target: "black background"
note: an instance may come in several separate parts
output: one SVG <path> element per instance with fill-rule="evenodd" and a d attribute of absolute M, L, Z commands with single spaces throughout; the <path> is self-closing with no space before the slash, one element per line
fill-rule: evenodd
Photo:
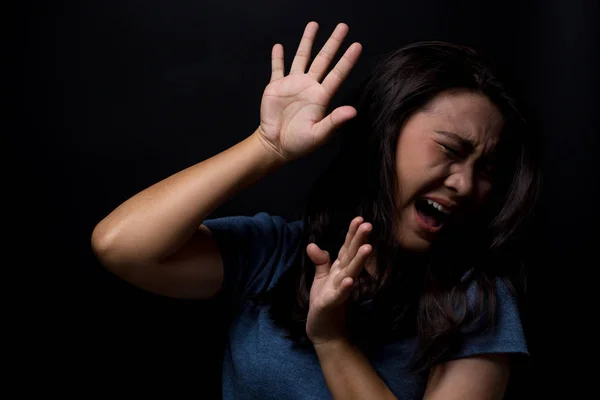
<path fill-rule="evenodd" d="M 363 43 L 363 54 L 332 106 L 366 75 L 378 55 L 417 40 L 440 39 L 471 45 L 492 58 L 513 82 L 531 124 L 539 138 L 545 182 L 534 246 L 539 257 L 530 274 L 529 312 L 524 316 L 534 369 L 514 382 L 511 398 L 538 398 L 545 389 L 560 395 L 558 385 L 580 387 L 586 371 L 569 356 L 587 354 L 593 343 L 579 337 L 589 331 L 589 300 L 595 296 L 581 285 L 591 281 L 597 220 L 599 95 L 599 6 L 597 1 L 558 2 L 398 1 L 351 3 L 347 1 L 139 1 L 19 2 L 24 17 L 9 38 L 19 64 L 16 74 L 5 76 L 5 87 L 18 116 L 5 132 L 19 145 L 5 155 L 19 157 L 13 168 L 4 171 L 12 185 L 9 197 L 19 207 L 7 209 L 7 217 L 17 223 L 13 234 L 20 246 L 8 250 L 17 256 L 16 269 L 25 273 L 18 303 L 31 305 L 18 317 L 32 326 L 22 333 L 32 351 L 21 357 L 22 371 L 42 373 L 32 381 L 45 391 L 88 393 L 107 390 L 132 394 L 167 390 L 170 397 L 214 398 L 218 394 L 223 321 L 218 304 L 169 300 L 145 293 L 109 275 L 92 256 L 89 237 L 96 223 L 127 198 L 155 182 L 224 150 L 246 137 L 258 126 L 260 98 L 270 76 L 270 53 L 273 43 L 283 43 L 288 70 L 305 24 L 314 19 L 321 25 L 315 49 L 319 49 L 339 21 L 351 26 L 344 49 L 355 40 Z M 333 142 L 306 158 L 283 168 L 222 205 L 213 216 L 267 212 L 291 218 L 297 213 L 302 197 L 336 150 Z"/>

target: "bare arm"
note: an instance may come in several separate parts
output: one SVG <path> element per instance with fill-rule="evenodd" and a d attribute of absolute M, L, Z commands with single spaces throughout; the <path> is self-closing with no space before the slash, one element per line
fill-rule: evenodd
<path fill-rule="evenodd" d="M 329 253 L 320 249 L 317 244 L 312 243 L 307 246 L 307 254 L 315 265 L 315 275 L 310 293 L 310 301 L 306 327 L 307 336 L 313 344 L 328 388 L 334 399 L 374 399 L 383 400 L 396 398 L 372 366 L 366 356 L 347 338 L 345 314 L 347 309 L 345 305 L 354 281 L 360 272 L 368 263 L 372 248 L 368 241 L 368 234 L 373 229 L 370 223 L 365 223 L 362 217 L 358 216 L 352 220 L 344 243 L 338 253 L 336 260 L 332 263 Z"/>
<path fill-rule="evenodd" d="M 345 339 L 338 341 L 332 341 L 322 345 L 315 345 L 315 349 L 318 356 L 325 380 L 333 399 L 360 399 L 365 400 L 372 399 L 383 400 L 396 398 L 374 369 L 362 352 Z"/>
<path fill-rule="evenodd" d="M 344 243 L 340 249 L 334 262 L 327 251 L 320 249 L 317 244 L 311 243 L 306 247 L 307 254 L 315 266 L 315 275 L 310 294 L 310 301 L 306 327 L 307 334 L 313 345 L 320 363 L 327 386 L 334 399 L 395 399 L 394 395 L 374 369 L 365 355 L 347 339 L 346 332 L 344 306 L 357 275 L 368 263 L 372 248 L 368 241 L 368 235 L 372 227 L 370 223 L 364 221 L 362 217 L 358 216 L 352 220 Z M 446 399 L 485 400 L 502 399 L 509 375 L 508 357 L 501 353 L 475 356 L 449 361 L 433 366 L 430 372 L 424 398 L 430 400 Z"/>
<path fill-rule="evenodd" d="M 455 399 L 474 400 L 498 400 L 503 398 L 510 372 L 507 356 L 501 354 L 476 356 L 452 361 L 434 366 L 431 371 L 424 396 L 424 400 L 451 400 Z M 315 347 L 327 385 L 334 399 L 374 399 L 383 400 L 396 398 L 376 372 L 366 357 L 355 347 L 346 340 L 329 342 Z"/>
<path fill-rule="evenodd" d="M 198 229 L 204 219 L 221 203 L 283 164 L 282 158 L 266 146 L 256 131 L 246 139 L 213 157 L 174 174 L 131 197 L 98 223 L 92 234 L 92 246 L 99 260 L 111 271 L 134 284 L 151 291 L 177 297 L 208 297 L 219 289 L 222 276 L 222 260 L 207 228 Z M 164 265 L 177 261 L 177 269 L 168 271 Z"/>
<path fill-rule="evenodd" d="M 289 75 L 284 76 L 284 59 L 283 48 L 279 43 L 272 48 L 271 65 L 271 79 L 264 91 L 260 109 L 260 126 L 248 138 L 211 158 L 177 173 L 151 186 L 127 200 L 97 224 L 91 236 L 92 247 L 97 257 L 105 267 L 124 279 L 144 289 L 167 296 L 187 298 L 205 298 L 214 295 L 221 287 L 223 276 L 223 261 L 209 229 L 200 223 L 224 201 L 285 163 L 310 153 L 325 143 L 339 126 L 356 115 L 356 110 L 349 106 L 342 106 L 325 115 L 329 102 L 357 60 L 362 48 L 356 43 L 350 46 L 330 73 L 325 72 L 349 29 L 344 23 L 338 25 L 307 71 L 310 49 L 318 28 L 317 22 L 310 22 L 306 27 Z"/>
<path fill-rule="evenodd" d="M 502 354 L 489 354 L 455 360 L 434 366 L 431 370 L 424 399 L 429 400 L 441 399 L 446 400 L 462 399 L 469 400 L 499 400 L 503 398 L 510 374 L 510 369 L 507 356 Z"/>

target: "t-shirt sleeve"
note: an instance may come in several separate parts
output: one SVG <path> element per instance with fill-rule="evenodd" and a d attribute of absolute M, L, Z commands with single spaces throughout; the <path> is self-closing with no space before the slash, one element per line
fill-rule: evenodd
<path fill-rule="evenodd" d="M 512 355 L 529 355 L 528 348 L 526 341 L 516 298 L 502 279 L 496 279 L 496 304 L 494 325 L 489 329 L 473 329 L 464 331 L 461 340 L 456 349 L 448 354 L 444 359 L 449 360 L 467 357 L 481 354 L 498 353 L 508 353 Z M 472 284 L 467 291 L 467 299 L 472 306 L 474 298 L 478 295 L 476 289 L 476 284 Z"/>
<path fill-rule="evenodd" d="M 230 216 L 204 220 L 203 224 L 211 231 L 219 249 L 223 260 L 224 275 L 221 293 L 226 299 L 236 303 L 265 290 L 273 287 L 282 273 L 292 265 L 300 246 L 302 226 L 302 220 L 289 222 L 279 216 L 273 216 L 263 211 L 252 216 Z"/>

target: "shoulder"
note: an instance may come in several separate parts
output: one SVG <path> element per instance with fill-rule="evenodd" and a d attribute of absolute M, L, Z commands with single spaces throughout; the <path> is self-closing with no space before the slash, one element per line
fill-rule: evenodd
<path fill-rule="evenodd" d="M 224 233 L 242 235 L 253 235 L 266 236 L 285 230 L 294 231 L 302 228 L 302 221 L 300 220 L 289 222 L 281 216 L 276 215 L 272 215 L 266 212 L 259 212 L 253 215 L 237 215 L 227 216 L 203 220 L 203 224 L 207 226 L 212 232 L 217 234 Z"/>
<path fill-rule="evenodd" d="M 426 398 L 487 398 L 492 399 L 501 398 L 509 378 L 509 372 L 516 358 L 521 359 L 529 354 L 526 339 L 521 320 L 516 293 L 505 279 L 496 277 L 485 287 L 476 281 L 470 282 L 467 291 L 468 310 L 483 318 L 462 329 L 458 338 L 451 348 L 432 368 L 427 386 Z M 495 300 L 485 302 L 484 307 L 479 307 L 486 298 Z"/>
<path fill-rule="evenodd" d="M 301 220 L 293 221 L 289 222 L 281 216 L 274 215 L 264 212 L 260 212 L 256 214 L 247 216 L 243 215 L 227 216 L 218 218 L 206 219 L 203 223 L 211 232 L 219 244 L 224 247 L 228 245 L 245 245 L 250 250 L 258 251 L 266 249 L 271 249 L 275 247 L 282 248 L 293 246 L 301 236 L 303 228 Z"/>
<path fill-rule="evenodd" d="M 202 222 L 211 232 L 219 248 L 223 260 L 224 272 L 223 290 L 234 298 L 240 300 L 250 295 L 258 293 L 273 286 L 281 275 L 292 265 L 298 254 L 302 240 L 303 226 L 303 220 L 289 221 L 282 217 L 264 212 L 260 212 L 253 215 L 239 215 L 208 219 Z"/>
<path fill-rule="evenodd" d="M 491 283 L 490 288 L 484 288 L 476 281 L 471 282 L 467 290 L 468 309 L 476 315 L 476 323 L 464 328 L 459 341 L 455 345 L 455 349 L 447 359 L 453 359 L 485 354 L 492 354 L 529 355 L 528 348 L 516 294 L 508 281 L 497 276 Z M 485 289 L 490 289 L 490 293 L 484 293 Z M 483 324 L 489 320 L 490 324 Z M 480 306 L 484 300 L 483 308 Z"/>

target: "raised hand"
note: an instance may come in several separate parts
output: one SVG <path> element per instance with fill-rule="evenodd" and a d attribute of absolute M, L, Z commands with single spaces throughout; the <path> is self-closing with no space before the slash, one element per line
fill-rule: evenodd
<path fill-rule="evenodd" d="M 307 335 L 314 345 L 319 345 L 330 341 L 345 338 L 345 323 L 346 303 L 352 286 L 360 271 L 364 268 L 368 258 L 372 251 L 372 247 L 368 242 L 368 235 L 372 228 L 371 224 L 363 221 L 362 217 L 357 217 L 352 220 L 345 242 L 339 252 L 336 260 L 332 265 L 328 252 L 322 250 L 314 243 L 307 245 L 307 254 L 314 264 L 316 268 L 314 280 L 310 291 L 309 308 L 306 327 Z"/>
<path fill-rule="evenodd" d="M 306 72 L 318 26 L 314 21 L 307 24 L 291 67 L 289 75 L 284 76 L 284 60 L 283 45 L 275 44 L 272 50 L 272 70 L 271 79 L 264 91 L 260 109 L 261 118 L 258 134 L 263 143 L 285 160 L 290 161 L 309 153 L 325 143 L 335 129 L 356 115 L 356 110 L 350 106 L 340 106 L 326 116 L 325 114 L 330 101 L 357 61 L 363 47 L 358 43 L 353 43 L 329 73 L 325 76 L 326 72 L 348 31 L 348 25 L 339 23 Z"/>

